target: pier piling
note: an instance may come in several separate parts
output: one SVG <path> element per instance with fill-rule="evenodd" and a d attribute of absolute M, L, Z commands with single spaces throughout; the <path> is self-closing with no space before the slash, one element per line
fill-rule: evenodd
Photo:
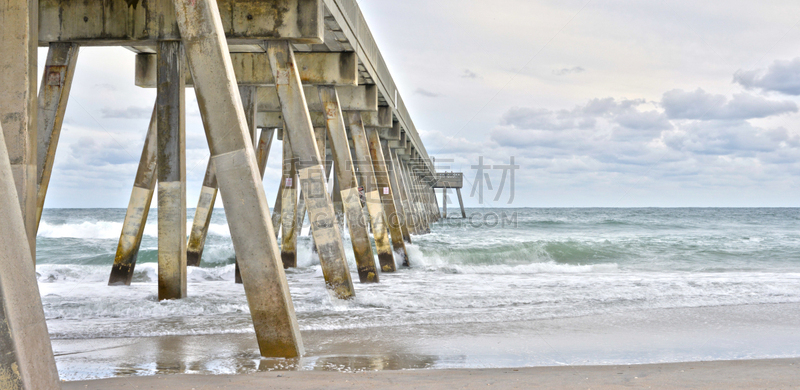
<path fill-rule="evenodd" d="M 2 234 L 0 234 L 0 386 L 5 390 L 55 390 L 61 388 L 48 332 L 37 282 L 35 269 L 17 196 L 17 191 L 4 139 L 0 136 L 0 218 L 3 222 Z M 0 6 L 0 17 L 7 10 Z"/>
<path fill-rule="evenodd" d="M 344 214 L 349 231 L 358 271 L 360 281 L 364 283 L 379 282 L 379 277 L 367 229 L 367 223 L 364 218 L 358 192 L 358 185 L 350 148 L 346 132 L 344 118 L 339 104 L 337 91 L 333 87 L 319 86 L 320 101 L 323 103 L 329 140 L 335 167 L 334 191 L 338 191 Z"/>
<path fill-rule="evenodd" d="M 130 285 L 137 259 L 157 180 L 156 170 L 157 166 L 157 130 L 156 107 L 154 107 L 144 144 L 125 217 L 109 279 L 109 286 L 120 285 Z"/>
<path fill-rule="evenodd" d="M 226 214 L 234 247 L 242 272 L 242 278 L 261 354 L 270 357 L 297 357 L 303 354 L 302 341 L 284 272 L 278 254 L 278 247 L 269 217 L 269 208 L 259 175 L 257 163 L 234 73 L 216 0 L 197 0 L 190 2 L 173 0 L 179 27 L 195 86 L 222 198 L 226 207 Z"/>
<path fill-rule="evenodd" d="M 157 48 L 157 75 L 158 79 L 156 116 L 157 120 L 158 227 L 158 266 L 159 300 L 179 299 L 187 297 L 186 262 L 186 181 L 185 140 L 185 94 L 183 68 L 184 55 L 181 41 L 159 41 Z"/>
<path fill-rule="evenodd" d="M 31 258 L 35 263 L 36 255 L 37 173 L 37 90 L 38 1 L 4 0 L 0 4 L 0 72 L 0 125 L 2 129 L 20 206 L 31 253 Z"/>
<path fill-rule="evenodd" d="M 373 167 L 367 135 L 362 121 L 360 112 L 350 112 L 348 116 L 350 136 L 353 141 L 355 155 L 359 170 L 363 179 L 362 183 L 366 200 L 366 205 L 369 215 L 377 253 L 381 270 L 386 273 L 396 271 L 396 266 L 387 229 L 386 219 L 378 185 Z"/>
<path fill-rule="evenodd" d="M 56 151 L 62 127 L 67 104 L 75 70 L 80 45 L 73 43 L 51 43 L 49 47 L 39 92 L 37 114 L 37 192 L 36 215 L 36 230 L 38 231 L 39 224 L 55 158 Z"/>
<path fill-rule="evenodd" d="M 394 189 L 391 185 L 386 161 L 382 150 L 380 138 L 378 131 L 374 128 L 366 128 L 368 138 L 370 155 L 381 201 L 382 203 L 386 223 L 388 226 L 391 237 L 391 241 L 394 252 L 400 256 L 401 264 L 408 265 L 408 256 L 400 225 L 400 216 L 395 206 L 394 195 Z M 393 261 L 391 265 L 395 265 Z"/>
<path fill-rule="evenodd" d="M 284 142 L 291 141 L 293 155 L 296 161 L 300 185 L 303 190 L 305 201 L 312 223 L 314 241 L 320 256 L 320 260 L 327 286 L 341 299 L 348 299 L 354 297 L 355 293 L 345 256 L 341 233 L 337 224 L 331 199 L 327 191 L 323 162 L 317 147 L 306 99 L 292 49 L 289 41 L 267 41 L 266 47 L 275 82 L 279 100 L 286 125 L 284 129 Z"/>
<path fill-rule="evenodd" d="M 290 142 L 286 134 L 286 129 L 284 129 L 283 150 L 283 162 L 284 178 L 281 206 L 281 227 L 282 231 L 281 240 L 281 257 L 284 268 L 293 268 L 297 266 L 296 252 L 297 242 L 297 234 L 296 230 L 298 206 L 298 196 L 297 189 L 298 185 L 296 165 L 294 160 Z"/>

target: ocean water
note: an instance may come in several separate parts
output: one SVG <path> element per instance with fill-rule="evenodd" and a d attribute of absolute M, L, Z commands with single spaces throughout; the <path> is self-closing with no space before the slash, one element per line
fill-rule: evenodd
<path fill-rule="evenodd" d="M 357 286 L 357 297 L 350 301 L 336 300 L 325 289 L 318 259 L 312 255 L 306 229 L 299 240 L 298 268 L 286 272 L 300 327 L 306 337 L 307 360 L 299 366 L 312 368 L 323 357 L 330 358 L 324 367 L 356 365 L 352 358 L 376 353 L 375 339 L 402 340 L 402 351 L 427 358 L 394 365 L 398 368 L 472 367 L 568 364 L 643 363 L 661 361 L 784 357 L 799 356 L 800 305 L 800 209 L 468 209 L 469 220 L 451 219 L 437 223 L 429 235 L 413 236 L 409 250 L 411 267 L 381 276 L 381 284 Z M 69 356 L 90 351 L 86 340 L 163 340 L 168 337 L 241 335 L 240 339 L 251 340 L 253 331 L 242 286 L 234 284 L 234 252 L 223 210 L 215 211 L 200 268 L 189 268 L 188 299 L 162 302 L 157 301 L 157 214 L 151 212 L 131 287 L 106 287 L 125 209 L 49 209 L 44 212 L 37 242 L 37 275 L 49 329 L 63 376 L 69 379 L 158 372 L 151 368 L 124 372 L 88 370 Z M 241 372 L 234 363 L 198 372 Z M 355 282 L 355 264 L 349 242 L 344 243 Z M 590 333 L 596 336 L 577 345 L 576 340 Z M 258 359 L 256 351 L 249 351 L 244 360 Z M 349 355 L 348 364 L 332 358 Z M 102 361 L 114 367 L 113 356 Z M 627 342 L 642 339 L 633 347 Z"/>

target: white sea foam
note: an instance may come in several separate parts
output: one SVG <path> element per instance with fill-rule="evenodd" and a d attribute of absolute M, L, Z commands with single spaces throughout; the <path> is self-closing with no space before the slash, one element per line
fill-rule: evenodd
<path fill-rule="evenodd" d="M 118 239 L 123 225 L 122 222 L 102 221 L 85 221 L 78 223 L 52 224 L 43 219 L 40 224 L 37 237 L 54 238 L 71 238 L 94 239 Z M 209 225 L 208 234 L 223 237 L 230 237 L 230 232 L 227 224 L 221 224 L 213 223 Z M 158 228 L 157 223 L 149 223 L 145 225 L 144 236 L 158 237 Z M 187 220 L 187 232 L 191 230 L 193 221 Z"/>

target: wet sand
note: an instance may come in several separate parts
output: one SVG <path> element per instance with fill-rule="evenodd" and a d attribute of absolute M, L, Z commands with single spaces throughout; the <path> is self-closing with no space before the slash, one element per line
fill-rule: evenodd
<path fill-rule="evenodd" d="M 727 389 L 800 388 L 800 359 L 772 359 L 768 360 L 750 360 L 611 366 L 578 366 L 495 369 L 421 370 L 383 371 L 352 373 L 313 371 L 283 372 L 267 372 L 239 375 L 177 375 L 118 378 L 63 383 L 63 390 L 168 389 L 298 389 L 462 389 L 489 388 L 512 389 L 549 388 L 588 389 L 619 388 L 660 388 Z"/>
<path fill-rule="evenodd" d="M 343 372 L 347 373 L 408 370 L 467 370 L 509 367 L 624 366 L 635 364 L 710 361 L 750 361 L 800 357 L 800 335 L 796 313 L 800 312 L 799 304 L 778 304 L 637 311 L 591 316 L 520 322 L 425 325 L 397 327 L 302 331 L 306 349 L 303 359 L 269 359 L 260 357 L 254 334 L 173 335 L 154 337 L 75 339 L 54 339 L 53 345 L 61 379 L 68 381 L 121 377 L 136 377 L 183 374 L 200 375 L 246 375 L 279 371 L 291 377 L 304 371 Z"/>

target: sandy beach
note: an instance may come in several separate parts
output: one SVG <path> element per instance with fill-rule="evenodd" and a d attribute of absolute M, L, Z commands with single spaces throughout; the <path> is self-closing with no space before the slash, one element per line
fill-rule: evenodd
<path fill-rule="evenodd" d="M 269 372 L 244 375 L 163 375 L 147 377 L 116 378 L 90 381 L 63 382 L 63 390 L 166 389 L 302 389 L 460 389 L 491 388 L 514 389 L 549 388 L 589 389 L 620 388 L 758 389 L 770 388 L 781 389 L 800 388 L 800 359 L 771 359 L 767 360 L 749 360 L 614 366 L 579 366 L 490 369 L 434 370 L 411 370 L 350 373 L 311 371 L 289 372 Z"/>

